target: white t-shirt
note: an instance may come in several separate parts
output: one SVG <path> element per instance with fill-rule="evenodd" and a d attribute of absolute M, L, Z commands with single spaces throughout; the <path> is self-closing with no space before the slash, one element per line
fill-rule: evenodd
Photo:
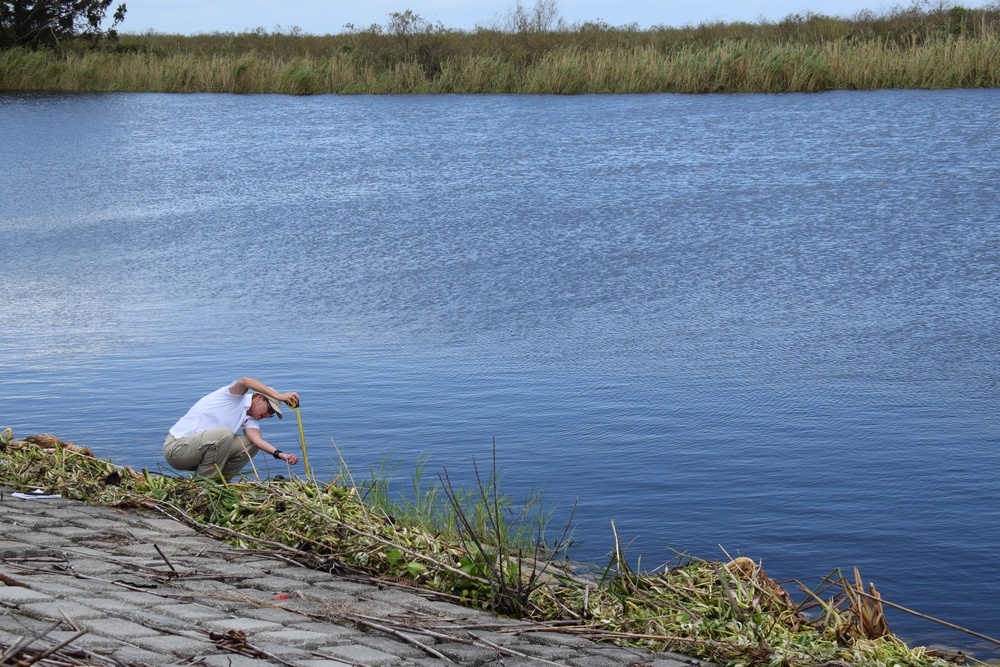
<path fill-rule="evenodd" d="M 199 400 L 168 432 L 176 438 L 180 439 L 207 430 L 217 428 L 228 428 L 234 433 L 240 433 L 247 428 L 260 429 L 259 422 L 246 413 L 250 406 L 253 394 L 249 392 L 243 395 L 229 393 L 236 381 L 211 393 Z"/>

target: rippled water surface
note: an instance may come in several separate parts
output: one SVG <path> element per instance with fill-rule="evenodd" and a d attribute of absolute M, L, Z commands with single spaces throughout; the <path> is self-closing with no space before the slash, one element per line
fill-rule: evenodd
<path fill-rule="evenodd" d="M 575 557 L 601 563 L 612 544 L 611 521 L 649 568 L 683 551 L 714 559 L 741 553 L 761 561 L 771 575 L 815 584 L 836 567 L 859 569 L 889 600 L 979 632 L 1000 635 L 997 504 L 1000 462 L 1000 90 L 793 95 L 516 97 L 495 96 L 321 97 L 166 95 L 0 96 L 0 400 L 0 424 L 21 433 L 53 432 L 132 466 L 158 466 L 164 432 L 198 397 L 244 374 L 299 393 L 311 463 L 326 476 L 335 469 L 335 443 L 358 475 L 390 456 L 404 481 L 421 455 L 459 480 L 472 480 L 472 458 L 488 466 L 494 437 L 508 494 L 520 498 L 536 488 L 564 519 L 577 497 Z M 990 655 L 983 641 L 890 610 L 893 630 L 918 644 L 940 643 Z M 265 425 L 265 436 L 286 450 L 298 448 L 295 421 Z"/>

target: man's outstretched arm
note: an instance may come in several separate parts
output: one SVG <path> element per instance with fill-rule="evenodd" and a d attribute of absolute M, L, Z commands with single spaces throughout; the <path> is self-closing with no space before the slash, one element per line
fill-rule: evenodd
<path fill-rule="evenodd" d="M 257 380 L 249 377 L 243 377 L 230 387 L 230 393 L 238 395 L 244 395 L 250 390 L 276 399 L 292 407 L 297 406 L 301 402 L 297 392 L 289 392 L 281 393 Z"/>

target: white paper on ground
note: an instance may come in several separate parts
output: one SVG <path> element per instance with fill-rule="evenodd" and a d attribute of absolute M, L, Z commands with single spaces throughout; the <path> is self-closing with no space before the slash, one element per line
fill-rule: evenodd
<path fill-rule="evenodd" d="M 47 494 L 41 489 L 36 489 L 35 491 L 28 493 L 15 492 L 10 495 L 13 497 L 23 499 L 58 499 L 62 496 L 58 494 Z"/>

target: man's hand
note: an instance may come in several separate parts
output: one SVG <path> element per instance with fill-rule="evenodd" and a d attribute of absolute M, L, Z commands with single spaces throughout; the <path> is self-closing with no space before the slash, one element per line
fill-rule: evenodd
<path fill-rule="evenodd" d="M 285 452 L 279 454 L 278 458 L 285 461 L 290 464 L 293 465 L 297 464 L 299 460 L 298 457 L 293 454 Z"/>
<path fill-rule="evenodd" d="M 278 394 L 276 397 L 278 400 L 283 402 L 292 408 L 296 408 L 300 404 L 300 400 L 298 392 L 286 392 L 288 393 Z"/>

